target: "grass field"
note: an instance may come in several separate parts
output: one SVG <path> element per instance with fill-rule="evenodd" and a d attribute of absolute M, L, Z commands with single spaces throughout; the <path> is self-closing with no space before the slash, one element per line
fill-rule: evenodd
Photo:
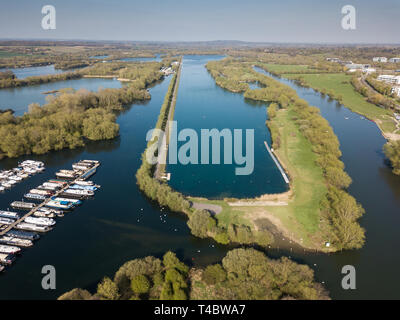
<path fill-rule="evenodd" d="M 1 51 L 0 49 L 0 58 L 7 58 L 17 56 L 23 56 L 26 54 L 16 53 L 5 51 Z"/>
<path fill-rule="evenodd" d="M 324 89 L 328 91 L 330 90 L 337 94 L 342 96 L 344 105 L 354 112 L 358 113 L 378 123 L 383 132 L 392 133 L 396 128 L 394 120 L 392 118 L 394 114 L 390 111 L 379 107 L 366 101 L 365 97 L 355 91 L 351 83 L 351 76 L 341 73 L 339 74 L 285 74 L 285 77 L 290 78 L 302 77 L 307 85 L 318 90 Z"/>
<path fill-rule="evenodd" d="M 306 65 L 289 65 L 269 64 L 265 64 L 266 68 L 271 72 L 279 74 L 284 74 L 294 72 L 292 73 L 303 72 L 307 72 L 308 70 L 308 66 Z"/>
<path fill-rule="evenodd" d="M 326 193 L 326 188 L 322 171 L 315 163 L 316 156 L 311 149 L 311 145 L 301 133 L 292 119 L 294 115 L 292 110 L 280 109 L 273 121 L 279 127 L 281 140 L 281 147 L 275 152 L 291 176 L 293 195 L 289 201 L 288 205 L 282 206 L 242 206 L 232 207 L 228 205 L 227 201 L 221 200 L 211 200 L 195 198 L 190 199 L 193 201 L 220 205 L 224 209 L 216 217 L 220 225 L 226 226 L 231 223 L 248 225 L 257 227 L 257 220 L 261 220 L 266 217 L 274 217 L 282 223 L 278 228 L 283 232 L 289 235 L 306 247 L 311 248 L 320 248 L 322 239 L 314 240 L 318 238 L 320 211 L 320 203 Z"/>
<path fill-rule="evenodd" d="M 303 244 L 308 247 L 317 247 L 321 244 L 312 243 L 315 237 L 319 227 L 320 209 L 320 204 L 326 193 L 326 188 L 322 170 L 315 163 L 316 155 L 312 152 L 310 143 L 300 132 L 292 119 L 294 115 L 292 110 L 278 110 L 277 117 L 273 120 L 279 128 L 281 140 L 281 147 L 275 151 L 281 161 L 289 172 L 294 196 L 289 202 L 288 206 L 266 206 L 258 208 L 250 208 L 250 214 L 252 210 L 265 211 L 277 217 L 282 223 L 284 227 L 296 240 L 303 239 Z"/>

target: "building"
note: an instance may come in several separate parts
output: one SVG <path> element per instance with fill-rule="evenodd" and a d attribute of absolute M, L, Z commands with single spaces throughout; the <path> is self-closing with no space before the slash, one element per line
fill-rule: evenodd
<path fill-rule="evenodd" d="M 389 59 L 389 62 L 394 63 L 400 63 L 400 58 L 398 57 L 393 58 Z"/>
<path fill-rule="evenodd" d="M 376 69 L 374 68 L 364 68 L 363 67 L 362 72 L 367 74 L 371 74 L 376 72 Z"/>
<path fill-rule="evenodd" d="M 373 62 L 376 62 L 385 63 L 389 60 L 385 57 L 374 57 L 373 60 Z"/>
<path fill-rule="evenodd" d="M 326 58 L 327 61 L 339 63 L 342 61 L 338 58 L 329 58 L 330 57 Z"/>
<path fill-rule="evenodd" d="M 367 72 L 363 70 L 367 70 L 371 69 L 371 65 L 369 64 L 359 64 L 349 63 L 351 64 L 347 64 L 344 66 L 350 70 L 347 71 L 351 72 L 355 72 L 359 70 L 360 71 L 365 72 Z M 377 71 L 374 69 L 373 69 L 374 70 L 373 72 Z"/>
<path fill-rule="evenodd" d="M 388 75 L 379 75 L 377 78 L 378 81 L 383 81 L 390 84 L 400 84 L 400 76 Z"/>
<path fill-rule="evenodd" d="M 394 93 L 398 96 L 400 97 L 400 87 L 393 87 L 392 89 L 392 93 Z M 400 120 L 400 115 L 397 116 L 399 117 L 398 119 L 396 115 L 396 118 L 398 120 Z"/>

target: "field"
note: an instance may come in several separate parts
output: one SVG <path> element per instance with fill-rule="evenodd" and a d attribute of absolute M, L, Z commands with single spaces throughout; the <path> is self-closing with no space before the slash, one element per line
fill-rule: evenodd
<path fill-rule="evenodd" d="M 227 200 L 220 200 L 208 201 L 205 199 L 190 199 L 199 202 L 217 204 L 221 206 L 223 210 L 216 217 L 221 225 L 227 225 L 233 223 L 238 223 L 248 225 L 252 225 L 257 229 L 264 218 L 267 218 L 286 236 L 308 248 L 320 248 L 324 239 L 319 239 L 318 235 L 320 214 L 320 203 L 326 193 L 326 188 L 322 171 L 315 163 L 315 155 L 311 149 L 311 145 L 298 130 L 297 126 L 292 119 L 293 115 L 291 110 L 280 109 L 273 121 L 279 128 L 282 141 L 279 149 L 275 152 L 290 175 L 292 183 L 291 187 L 294 195 L 288 199 L 288 205 L 279 206 L 275 205 L 267 206 L 263 205 L 257 206 L 244 206 L 230 207 Z M 255 199 L 245 199 L 251 201 Z"/>
<path fill-rule="evenodd" d="M 26 54 L 16 53 L 15 53 L 7 51 L 1 51 L 0 49 L 0 58 L 7 58 L 17 56 L 23 56 Z"/>
<path fill-rule="evenodd" d="M 343 104 L 352 111 L 362 115 L 376 122 L 384 133 L 392 133 L 396 128 L 395 122 L 393 120 L 393 113 L 368 102 L 366 100 L 362 95 L 355 91 L 350 81 L 352 77 L 341 72 L 340 74 L 285 74 L 285 77 L 290 78 L 295 78 L 301 76 L 306 84 L 315 89 L 320 90 L 332 91 L 337 95 L 341 95 Z"/>
<path fill-rule="evenodd" d="M 308 66 L 306 65 L 290 65 L 270 64 L 265 64 L 265 65 L 270 72 L 278 74 L 284 74 L 293 72 L 294 73 L 303 72 L 307 72 L 308 70 Z"/>

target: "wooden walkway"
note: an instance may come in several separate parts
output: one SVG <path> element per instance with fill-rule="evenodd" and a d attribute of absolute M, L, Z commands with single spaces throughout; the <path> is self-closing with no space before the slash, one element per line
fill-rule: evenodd
<path fill-rule="evenodd" d="M 4 229 L 0 231 L 0 236 L 2 236 L 12 229 L 18 224 L 22 222 L 28 217 L 32 215 L 40 208 L 44 206 L 50 201 L 51 197 L 50 197 L 41 203 L 19 219 L 17 220 L 13 223 L 9 225 Z M 74 184 L 76 180 L 83 178 L 84 180 L 85 175 L 92 170 L 97 169 L 100 165 L 100 163 L 95 164 L 95 165 L 84 172 L 78 177 L 75 179 L 68 182 L 63 188 L 56 192 L 53 196 L 58 196 L 73 184 Z"/>

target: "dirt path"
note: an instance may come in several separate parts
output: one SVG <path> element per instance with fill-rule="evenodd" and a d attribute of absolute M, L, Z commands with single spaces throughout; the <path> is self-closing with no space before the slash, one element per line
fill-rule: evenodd
<path fill-rule="evenodd" d="M 198 210 L 209 210 L 212 215 L 216 215 L 220 213 L 222 211 L 222 207 L 218 205 L 201 203 L 196 202 L 192 202 L 192 207 Z"/>

